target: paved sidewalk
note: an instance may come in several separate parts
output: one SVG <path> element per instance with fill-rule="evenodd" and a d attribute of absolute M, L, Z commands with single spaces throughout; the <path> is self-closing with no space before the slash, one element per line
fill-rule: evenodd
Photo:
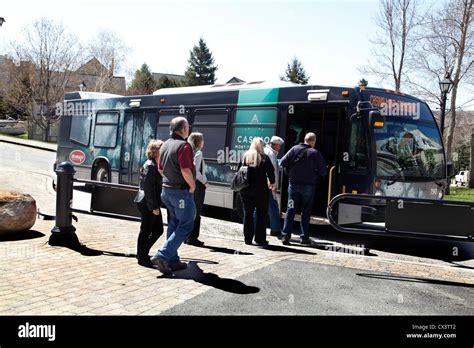
<path fill-rule="evenodd" d="M 57 151 L 57 144 L 51 143 L 47 143 L 39 141 L 27 139 L 24 139 L 13 137 L 4 136 L 0 135 L 0 142 L 3 142 L 13 144 L 30 147 L 34 148 L 48 151 L 55 152 Z"/>
<path fill-rule="evenodd" d="M 171 277 L 162 277 L 158 271 L 138 266 L 134 257 L 137 233 L 139 227 L 138 223 L 78 214 L 79 222 L 75 223 L 78 237 L 88 248 L 103 252 L 98 256 L 86 256 L 69 249 L 49 246 L 47 242 L 54 222 L 38 220 L 33 229 L 26 237 L 38 237 L 15 241 L 0 240 L 0 315 L 54 315 L 61 314 L 84 315 L 152 315 L 173 312 L 173 308 L 213 288 L 225 293 L 254 294 L 262 290 L 252 281 L 246 281 L 244 276 L 272 265 L 280 261 L 298 261 L 316 265 L 331 265 L 353 269 L 410 277 L 416 277 L 474 285 L 474 272 L 470 269 L 406 262 L 400 262 L 374 257 L 340 253 L 299 246 L 284 247 L 272 236 L 269 241 L 275 246 L 268 250 L 246 245 L 239 239 L 224 239 L 207 235 L 207 226 L 218 226 L 222 229 L 232 230 L 237 236 L 242 225 L 204 217 L 202 222 L 206 249 L 183 245 L 179 252 L 184 261 L 191 261 L 188 271 L 177 272 Z M 16 189 L 25 191 L 37 199 L 38 205 L 45 212 L 54 213 L 55 196 L 48 183 L 50 178 L 32 173 L 26 181 L 18 182 L 15 173 L 0 169 L 0 189 Z M 163 243 L 163 236 L 152 250 L 153 251 Z"/>

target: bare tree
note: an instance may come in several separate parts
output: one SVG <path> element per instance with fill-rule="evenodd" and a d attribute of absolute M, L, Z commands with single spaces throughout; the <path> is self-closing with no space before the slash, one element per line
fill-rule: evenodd
<path fill-rule="evenodd" d="M 471 151 L 470 152 L 470 161 L 469 178 L 468 187 L 470 188 L 474 188 L 474 163 L 474 128 L 472 129 L 471 130 L 471 140 L 470 147 Z"/>
<path fill-rule="evenodd" d="M 411 67 L 414 53 L 413 49 L 416 30 L 419 25 L 421 20 L 418 14 L 418 4 L 417 0 L 381 0 L 378 14 L 376 18 L 376 24 L 378 28 L 378 32 L 376 38 L 370 41 L 374 45 L 373 52 L 373 60 L 369 61 L 367 65 L 358 70 L 365 75 L 371 75 L 379 79 L 379 82 L 392 81 L 395 90 L 400 90 L 402 83 Z"/>
<path fill-rule="evenodd" d="M 457 147 L 463 145 L 469 145 L 471 137 L 471 132 L 474 127 L 474 111 L 456 110 L 456 126 L 457 128 L 454 134 L 453 147 Z"/>
<path fill-rule="evenodd" d="M 103 92 L 107 90 L 113 89 L 112 83 L 114 75 L 121 69 L 125 61 L 126 56 L 129 51 L 129 49 L 121 38 L 113 32 L 108 30 L 104 30 L 99 32 L 95 38 L 91 40 L 88 46 L 88 53 L 91 58 L 96 58 L 103 66 L 93 66 L 94 71 L 89 72 L 91 75 L 98 76 L 95 80 L 95 85 L 91 86 L 93 91 L 99 92 Z"/>
<path fill-rule="evenodd" d="M 81 48 L 76 36 L 67 32 L 63 25 L 46 18 L 40 18 L 25 28 L 24 40 L 12 43 L 12 55 L 17 64 L 17 70 L 9 94 L 17 96 L 16 103 L 20 103 L 19 109 L 25 110 L 33 121 L 44 130 L 44 137 L 46 141 L 49 137 L 49 132 L 51 124 L 57 121 L 59 117 L 56 113 L 56 103 L 63 101 L 64 91 L 72 74 L 77 68 L 80 57 Z"/>
<path fill-rule="evenodd" d="M 472 81 L 474 58 L 473 11 L 473 0 L 449 0 L 439 9 L 427 17 L 422 43 L 419 49 L 418 70 L 419 74 L 410 79 L 410 83 L 424 99 L 436 105 L 441 105 L 441 94 L 438 83 L 448 73 L 453 85 L 450 96 L 449 111 L 446 116 L 448 132 L 446 139 L 446 150 L 448 158 L 451 160 L 455 128 L 457 128 L 457 113 L 464 105 L 457 105 L 457 97 L 462 83 Z"/>
<path fill-rule="evenodd" d="M 451 155 L 454 136 L 454 131 L 456 127 L 456 102 L 460 81 L 468 74 L 472 73 L 473 60 L 474 56 L 473 17 L 472 9 L 473 5 L 473 0 L 458 0 L 453 2 L 453 7 L 448 10 L 446 20 L 453 29 L 451 33 L 454 48 L 453 53 L 454 63 L 451 68 L 450 74 L 452 77 L 453 87 L 451 93 L 451 110 L 450 125 L 447 138 L 446 149 L 448 158 L 451 159 Z"/>

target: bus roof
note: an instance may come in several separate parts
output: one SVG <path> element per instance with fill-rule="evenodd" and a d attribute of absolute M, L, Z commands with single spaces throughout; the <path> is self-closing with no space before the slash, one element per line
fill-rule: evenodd
<path fill-rule="evenodd" d="M 214 91 L 219 98 L 218 103 L 241 103 L 239 96 L 243 92 L 247 96 L 254 91 L 258 94 L 260 90 L 276 90 L 280 89 L 280 93 L 271 93 L 271 98 L 264 98 L 266 102 L 276 103 L 279 102 L 287 102 L 291 103 L 301 101 L 308 101 L 308 92 L 324 92 L 328 94 L 327 100 L 349 102 L 355 106 L 358 100 L 369 100 L 371 93 L 379 93 L 386 94 L 389 99 L 390 95 L 400 97 L 412 99 L 414 101 L 425 103 L 425 102 L 413 96 L 396 91 L 380 88 L 371 87 L 361 88 L 357 86 L 353 87 L 343 86 L 301 85 L 284 81 L 271 82 L 265 81 L 256 81 L 252 82 L 243 82 L 186 87 L 166 88 L 160 89 L 154 92 L 153 95 L 143 95 L 127 96 L 104 93 L 78 91 L 65 93 L 65 101 L 84 100 L 123 99 L 127 104 L 129 99 L 140 98 L 141 102 L 147 104 L 152 103 L 154 98 L 166 97 L 166 105 L 194 104 L 193 103 L 201 104 L 205 95 L 206 102 L 210 101 Z M 253 103 L 263 102 L 264 100 L 252 100 L 256 98 L 251 98 Z M 341 98 L 341 93 L 347 93 L 344 98 Z M 250 102 L 247 98 L 242 98 L 243 101 Z M 259 98 L 264 97 L 262 94 Z"/>
<path fill-rule="evenodd" d="M 200 86 L 187 87 L 167 88 L 157 90 L 152 94 L 157 96 L 172 95 L 184 94 L 197 93 L 215 92 L 224 91 L 233 91 L 242 89 L 265 88 L 274 88 L 291 87 L 302 86 L 291 82 L 281 81 L 276 82 L 260 81 L 254 81 L 252 82 L 239 82 L 235 83 L 219 84 Z"/>
<path fill-rule="evenodd" d="M 108 93 L 92 92 L 79 91 L 75 91 L 73 92 L 69 92 L 65 93 L 64 99 L 66 100 L 85 99 L 99 99 L 116 98 L 123 97 L 123 95 L 112 94 Z"/>

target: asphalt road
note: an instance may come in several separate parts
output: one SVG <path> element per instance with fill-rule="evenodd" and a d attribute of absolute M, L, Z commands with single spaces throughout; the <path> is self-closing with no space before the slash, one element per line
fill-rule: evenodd
<path fill-rule="evenodd" d="M 53 165 L 56 158 L 56 153 L 12 144 L 0 142 L 0 167 L 7 169 L 11 169 L 20 170 L 28 172 L 34 172 L 54 176 Z"/>
<path fill-rule="evenodd" d="M 472 315 L 474 311 L 474 285 L 435 281 L 428 279 L 404 277 L 335 266 L 291 261 L 281 261 L 233 280 L 219 280 L 220 284 L 216 283 L 215 288 L 193 298 L 163 313 L 167 315 L 251 315 L 257 313 L 263 315 L 434 315 Z M 206 276 L 212 283 L 212 275 L 204 273 L 199 281 L 206 282 Z M 196 264 L 185 272 L 194 273 L 199 271 Z"/>

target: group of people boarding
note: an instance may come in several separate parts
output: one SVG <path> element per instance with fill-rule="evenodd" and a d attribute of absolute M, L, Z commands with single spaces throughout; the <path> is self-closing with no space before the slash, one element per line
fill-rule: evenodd
<path fill-rule="evenodd" d="M 186 269 L 187 265 L 179 259 L 178 250 L 182 242 L 199 247 L 205 246 L 199 239 L 201 213 L 208 184 L 202 150 L 204 143 L 203 135 L 197 132 L 189 134 L 189 124 L 185 117 L 175 117 L 170 124 L 170 138 L 164 142 L 160 140 L 151 140 L 146 149 L 147 160 L 143 165 L 140 172 L 140 186 L 135 201 L 141 214 L 141 222 L 137 245 L 137 258 L 140 265 L 157 269 L 164 274 L 170 274 L 174 271 Z M 261 138 L 254 138 L 249 149 L 243 156 L 241 164 L 248 167 L 248 187 L 239 192 L 243 206 L 243 231 L 245 243 L 265 247 L 268 243 L 266 236 L 267 221 L 270 220 L 270 234 L 281 238 L 283 244 L 289 244 L 296 211 L 301 212 L 301 244 L 310 244 L 309 227 L 315 189 L 321 177 L 327 174 L 326 164 L 320 152 L 315 149 L 316 137 L 315 133 L 307 133 L 304 142 L 293 147 L 279 161 L 277 157 L 285 140 L 274 135 L 267 146 Z M 283 168 L 289 177 L 287 212 L 282 229 L 281 225 L 279 207 L 276 197 L 280 168 Z M 164 231 L 161 210 L 163 206 L 167 208 L 168 224 L 166 240 L 160 249 L 150 259 L 149 251 Z"/>

